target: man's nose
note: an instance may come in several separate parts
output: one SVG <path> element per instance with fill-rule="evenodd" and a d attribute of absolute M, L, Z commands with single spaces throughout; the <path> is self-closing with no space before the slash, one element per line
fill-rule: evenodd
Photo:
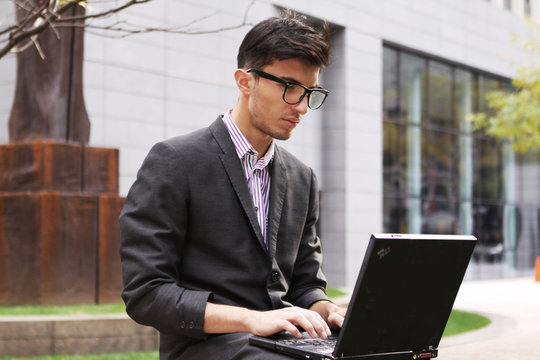
<path fill-rule="evenodd" d="M 302 115 L 304 115 L 307 113 L 308 109 L 308 96 L 304 96 L 304 98 L 298 103 L 294 105 L 293 106 L 298 113 Z"/>

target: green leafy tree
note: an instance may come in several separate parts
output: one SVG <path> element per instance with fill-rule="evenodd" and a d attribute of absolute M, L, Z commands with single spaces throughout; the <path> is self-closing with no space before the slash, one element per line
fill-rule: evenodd
<path fill-rule="evenodd" d="M 517 152 L 524 153 L 540 149 L 540 27 L 536 27 L 536 37 L 523 41 L 519 36 L 515 36 L 515 41 L 521 41 L 523 48 L 531 55 L 532 63 L 517 67 L 515 77 L 512 81 L 513 89 L 489 91 L 486 95 L 486 100 L 492 111 L 488 113 L 474 113 L 467 116 L 468 120 L 472 121 L 475 130 L 483 130 L 487 134 L 499 139 L 509 139 Z"/>

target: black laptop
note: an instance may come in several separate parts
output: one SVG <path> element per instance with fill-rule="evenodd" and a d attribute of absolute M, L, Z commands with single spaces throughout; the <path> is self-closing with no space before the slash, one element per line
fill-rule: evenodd
<path fill-rule="evenodd" d="M 373 234 L 370 239 L 341 331 L 327 339 L 312 339 L 307 336 L 298 340 L 290 334 L 282 333 L 267 338 L 254 336 L 249 339 L 252 344 L 295 357 L 306 359 L 378 359 L 397 360 L 404 359 L 417 360 L 437 357 L 438 346 L 471 257 L 476 241 L 475 236 L 451 235 Z"/>

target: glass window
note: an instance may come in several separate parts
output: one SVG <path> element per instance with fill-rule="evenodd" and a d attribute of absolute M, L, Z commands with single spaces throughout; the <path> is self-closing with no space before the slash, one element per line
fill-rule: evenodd
<path fill-rule="evenodd" d="M 474 156 L 473 161 L 475 165 L 473 189 L 473 197 L 478 200 L 496 201 L 501 200 L 502 190 L 502 178 L 501 153 L 499 143 L 494 140 L 485 138 L 475 138 L 473 152 Z"/>
<path fill-rule="evenodd" d="M 405 233 L 409 232 L 407 224 L 407 213 L 406 202 L 405 198 L 401 197 L 394 198 L 392 197 L 385 197 L 383 202 L 384 220 L 384 231 L 391 233 Z"/>
<path fill-rule="evenodd" d="M 456 233 L 458 225 L 458 218 L 457 213 L 458 203 L 445 201 L 431 201 L 423 201 L 422 206 L 422 232 L 430 234 L 452 234 Z"/>
<path fill-rule="evenodd" d="M 540 160 L 538 156 L 538 152 L 530 152 L 528 153 L 519 155 L 517 159 L 517 186 L 519 190 L 517 195 L 519 203 L 526 205 L 540 205 L 540 190 L 538 185 L 540 176 L 539 171 L 539 166 Z"/>
<path fill-rule="evenodd" d="M 397 51 L 389 48 L 384 48 L 383 61 L 384 62 L 383 67 L 384 74 L 383 81 L 383 107 L 385 120 L 396 121 L 399 119 L 398 86 L 398 55 Z"/>
<path fill-rule="evenodd" d="M 530 17 L 531 15 L 531 5 L 530 0 L 524 0 L 524 15 Z"/>
<path fill-rule="evenodd" d="M 452 116 L 452 68 L 449 66 L 436 61 L 429 61 L 428 76 L 428 87 L 429 91 L 427 94 L 428 101 L 427 108 L 427 116 L 426 120 L 429 125 L 441 128 L 445 128 L 451 130 L 455 128 Z"/>
<path fill-rule="evenodd" d="M 406 171 L 407 167 L 406 150 L 406 138 L 401 136 L 405 130 L 405 126 L 388 122 L 383 122 L 383 172 L 384 194 L 391 196 L 406 196 Z"/>
<path fill-rule="evenodd" d="M 502 261 L 504 251 L 503 238 L 503 211 L 502 206 L 482 204 L 481 203 L 473 205 L 474 221 L 474 233 L 478 240 L 474 253 L 475 261 L 487 263 L 497 263 Z"/>
<path fill-rule="evenodd" d="M 460 131 L 466 133 L 471 133 L 471 123 L 464 118 L 473 111 L 473 76 L 471 72 L 464 70 L 458 69 L 455 71 L 454 94 L 454 108 L 455 120 L 459 127 Z"/>
<path fill-rule="evenodd" d="M 540 245 L 540 152 L 520 156 L 516 156 L 507 142 L 496 140 L 479 131 L 473 132 L 471 124 L 465 116 L 476 111 L 491 113 L 484 95 L 491 90 L 511 88 L 511 82 L 476 70 L 387 46 L 384 51 L 384 111 L 383 124 L 384 230 L 391 232 L 456 233 L 477 235 L 478 241 L 474 255 L 476 272 L 481 277 L 504 276 L 507 272 L 531 267 Z"/>
<path fill-rule="evenodd" d="M 472 129 L 471 121 L 467 121 L 465 117 L 473 111 L 474 96 L 473 87 L 474 79 L 473 74 L 469 71 L 461 69 L 456 69 L 454 81 L 454 112 L 455 120 L 461 134 L 457 145 L 459 154 L 458 158 L 459 186 L 459 196 L 461 200 L 467 203 L 461 207 L 460 214 L 460 222 L 463 233 L 470 234 L 472 229 L 468 224 L 472 224 L 470 205 L 472 197 L 473 162 L 472 141 L 471 133 Z"/>
<path fill-rule="evenodd" d="M 402 118 L 404 122 L 415 124 L 421 124 L 422 108 L 425 101 L 425 90 L 423 85 L 425 74 L 426 61 L 420 57 L 412 55 L 403 52 L 400 57 L 400 85 L 399 104 Z"/>
<path fill-rule="evenodd" d="M 457 136 L 451 133 L 431 130 L 423 130 L 422 135 L 422 141 L 423 145 L 422 154 L 422 197 L 426 199 L 445 199 L 448 201 L 458 201 L 457 183 L 458 179 L 456 175 L 458 172 L 457 166 L 459 153 L 455 150 L 457 147 Z"/>
<path fill-rule="evenodd" d="M 488 105 L 487 101 L 485 98 L 485 94 L 490 91 L 496 90 L 501 88 L 501 83 L 499 80 L 487 77 L 482 75 L 478 77 L 478 96 L 477 94 L 478 106 L 477 111 L 481 112 L 485 112 L 489 114 L 492 113 L 492 109 Z"/>

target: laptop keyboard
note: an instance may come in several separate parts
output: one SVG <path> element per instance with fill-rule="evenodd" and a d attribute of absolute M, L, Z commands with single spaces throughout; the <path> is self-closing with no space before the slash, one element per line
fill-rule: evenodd
<path fill-rule="evenodd" d="M 337 341 L 337 337 L 331 337 L 327 339 L 311 338 L 280 340 L 277 342 L 284 345 L 293 346 L 297 348 L 303 349 L 323 354 L 329 354 L 333 352 Z"/>

